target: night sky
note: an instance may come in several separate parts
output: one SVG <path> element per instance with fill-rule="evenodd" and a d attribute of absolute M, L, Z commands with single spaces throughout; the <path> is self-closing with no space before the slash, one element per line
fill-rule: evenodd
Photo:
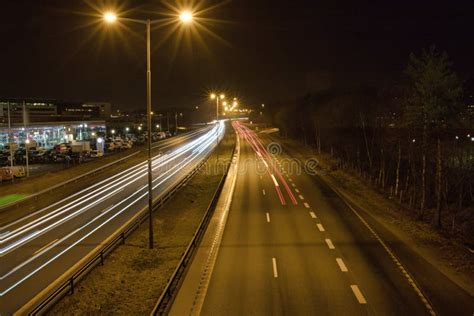
<path fill-rule="evenodd" d="M 202 30 L 188 39 L 177 42 L 178 32 L 171 34 L 168 40 L 160 43 L 172 26 L 159 28 L 153 31 L 153 103 L 155 107 L 192 107 L 205 101 L 209 90 L 220 89 L 239 97 L 249 105 L 295 98 L 311 90 L 316 90 L 333 85 L 375 85 L 400 79 L 410 52 L 416 52 L 432 44 L 447 51 L 461 77 L 470 80 L 469 74 L 474 74 L 473 1 L 404 1 L 363 1 L 235 0 L 231 1 L 200 1 L 202 8 L 215 7 L 199 14 L 201 21 L 216 37 Z M 131 32 L 119 27 L 105 26 L 98 18 L 87 14 L 97 14 L 90 4 L 106 8 L 113 8 L 113 1 L 45 0 L 1 0 L 0 35 L 2 45 L 0 51 L 0 97 L 39 97 L 83 101 L 109 101 L 123 110 L 142 107 L 145 103 L 145 34 L 143 25 L 126 24 Z M 171 11 L 160 1 L 116 1 L 123 4 L 121 10 L 127 17 L 156 19 Z"/>

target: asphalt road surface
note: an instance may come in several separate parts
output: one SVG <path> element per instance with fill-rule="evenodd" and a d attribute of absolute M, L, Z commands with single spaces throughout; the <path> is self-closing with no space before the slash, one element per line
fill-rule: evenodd
<path fill-rule="evenodd" d="M 146 163 L 144 162 L 111 176 L 48 207 L 1 227 L 0 234 L 0 315 L 7 315 L 16 311 L 93 250 L 147 205 L 147 176 Z M 224 132 L 224 123 L 212 127 L 204 128 L 173 143 L 168 143 L 161 148 L 162 153 L 153 158 L 153 179 L 154 197 L 159 196 L 175 185 L 201 162 L 214 148 L 216 144 L 217 128 L 220 139 Z"/>
<path fill-rule="evenodd" d="M 262 143 L 254 133 L 242 125 L 236 124 L 241 140 L 240 172 L 223 237 L 209 283 L 201 288 L 207 289 L 200 310 L 191 309 L 204 315 L 308 315 L 312 314 L 333 315 L 427 315 L 431 314 L 472 315 L 472 297 L 455 292 L 461 290 L 444 279 L 438 279 L 447 284 L 438 284 L 436 279 L 422 285 L 446 288 L 444 306 L 426 294 L 432 291 L 419 285 L 417 275 L 412 275 L 392 249 L 393 242 L 387 243 L 369 221 L 347 205 L 335 192 L 319 179 L 290 163 L 289 155 L 281 153 L 281 148 L 268 146 Z M 449 304 L 450 295 L 457 300 Z"/>

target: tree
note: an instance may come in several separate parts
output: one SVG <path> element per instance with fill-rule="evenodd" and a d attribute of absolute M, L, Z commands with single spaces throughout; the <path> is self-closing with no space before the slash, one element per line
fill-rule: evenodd
<path fill-rule="evenodd" d="M 420 216 L 423 216 L 426 205 L 426 187 L 427 150 L 430 139 L 436 140 L 436 183 L 435 187 L 436 197 L 436 209 L 432 224 L 436 227 L 441 227 L 441 222 L 443 167 L 442 132 L 448 126 L 459 122 L 461 110 L 459 101 L 462 94 L 462 86 L 452 67 L 446 52 L 438 53 L 434 45 L 427 50 L 423 50 L 420 58 L 411 53 L 406 73 L 410 82 L 410 91 L 407 101 L 405 116 L 407 123 L 411 128 L 422 131 L 422 144 L 421 148 L 422 154 L 422 165 L 421 176 L 422 188 L 420 210 Z"/>

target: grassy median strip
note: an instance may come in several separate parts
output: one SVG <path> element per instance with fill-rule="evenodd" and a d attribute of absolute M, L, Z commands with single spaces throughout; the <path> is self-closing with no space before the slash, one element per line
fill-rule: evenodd
<path fill-rule="evenodd" d="M 152 250 L 148 249 L 148 229 L 146 222 L 128 238 L 125 244 L 120 246 L 106 258 L 104 266 L 98 266 L 77 285 L 73 295 L 68 295 L 52 308 L 48 313 L 52 315 L 75 314 L 116 314 L 139 315 L 149 314 L 180 260 L 210 203 L 224 171 L 224 167 L 231 159 L 231 154 L 235 141 L 235 135 L 229 130 L 226 136 L 219 146 L 219 161 L 217 165 L 216 154 L 212 155 L 200 171 L 167 203 L 155 213 L 154 222 L 156 247 Z"/>
<path fill-rule="evenodd" d="M 27 196 L 27 194 L 10 194 L 8 195 L 7 195 L 0 197 L 0 206 L 3 205 L 4 205 L 20 200 Z"/>

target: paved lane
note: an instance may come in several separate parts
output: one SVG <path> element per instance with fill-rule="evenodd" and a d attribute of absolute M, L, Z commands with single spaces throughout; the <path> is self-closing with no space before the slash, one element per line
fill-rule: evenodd
<path fill-rule="evenodd" d="M 43 211 L 25 221 L 16 222 L 7 234 L 2 235 L 0 275 L 0 313 L 8 314 L 16 310 L 45 288 L 104 241 L 119 228 L 146 206 L 147 184 L 146 165 L 142 163 L 106 180 L 96 187 L 83 190 L 79 195 L 61 202 L 53 210 Z M 164 151 L 153 159 L 154 185 L 154 197 L 159 196 L 171 188 L 192 170 L 212 151 L 216 143 L 216 127 L 221 138 L 224 132 L 224 123 L 195 135 L 184 143 Z"/>
<path fill-rule="evenodd" d="M 240 164 L 246 164 L 246 170 L 238 180 L 234 197 L 218 256 L 210 281 L 201 312 L 205 315 L 218 314 L 301 314 L 349 314 L 353 315 L 376 314 L 414 314 L 421 315 L 431 313 L 427 307 L 381 245 L 367 230 L 360 221 L 350 216 L 346 206 L 340 201 L 338 196 L 319 186 L 306 174 L 291 174 L 265 153 L 265 146 L 258 146 L 258 141 L 251 131 L 241 127 L 239 132 L 245 134 L 247 141 L 242 141 L 242 154 Z M 298 199 L 296 204 L 292 202 L 291 194 L 285 189 L 285 181 L 291 189 L 291 193 Z M 278 177 L 278 171 L 283 173 L 283 181 Z M 267 171 L 262 159 L 266 159 Z"/>

